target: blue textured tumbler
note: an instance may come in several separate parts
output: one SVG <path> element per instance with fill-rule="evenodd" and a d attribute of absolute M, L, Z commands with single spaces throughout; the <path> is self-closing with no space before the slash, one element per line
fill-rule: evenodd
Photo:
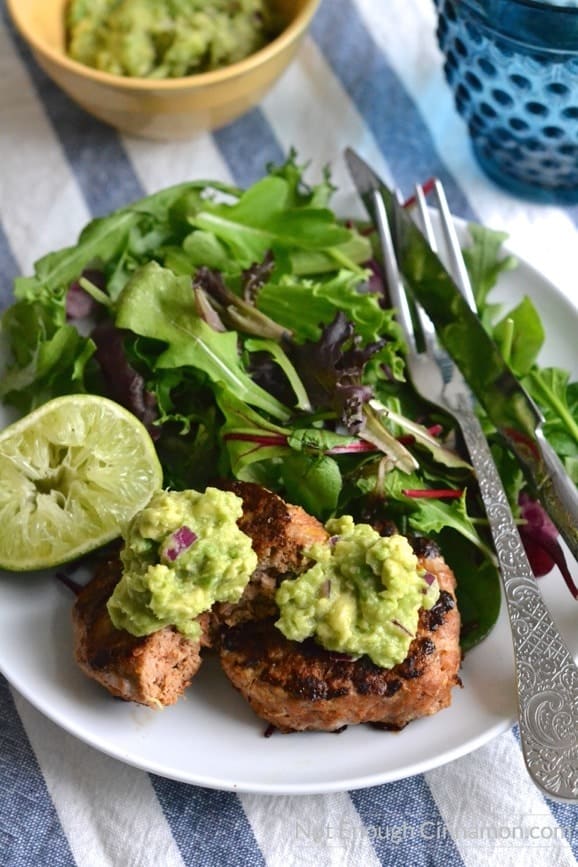
<path fill-rule="evenodd" d="M 443 54 L 446 79 L 452 88 L 457 109 L 467 123 L 475 155 L 482 168 L 494 181 L 516 194 L 538 201 L 562 204 L 578 203 L 578 0 L 553 0 L 549 3 L 532 0 L 434 0 L 438 13 L 437 37 Z"/>

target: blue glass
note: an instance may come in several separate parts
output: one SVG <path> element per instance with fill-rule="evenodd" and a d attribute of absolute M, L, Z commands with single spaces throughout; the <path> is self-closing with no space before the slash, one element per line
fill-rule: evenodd
<path fill-rule="evenodd" d="M 467 123 L 475 155 L 482 168 L 494 181 L 516 194 L 538 201 L 560 204 L 578 203 L 578 3 L 573 0 L 554 0 L 550 3 L 527 0 L 434 0 L 438 13 L 437 37 L 443 54 L 446 79 L 452 88 L 457 109 Z"/>

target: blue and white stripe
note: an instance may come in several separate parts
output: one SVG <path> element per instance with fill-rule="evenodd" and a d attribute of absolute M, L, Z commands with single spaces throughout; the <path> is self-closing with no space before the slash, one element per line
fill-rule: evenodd
<path fill-rule="evenodd" d="M 9 24 L 3 1 L 0 5 L 0 305 L 6 305 L 14 274 L 27 272 L 41 254 L 71 243 L 87 220 L 163 186 L 194 177 L 220 177 L 246 186 L 262 175 L 267 162 L 278 162 L 294 146 L 302 160 L 310 160 L 312 176 L 330 162 L 342 205 L 355 202 L 341 156 L 344 145 L 353 145 L 406 191 L 415 180 L 437 173 L 444 179 L 454 213 L 510 231 L 513 246 L 569 293 L 574 291 L 567 250 L 575 249 L 578 210 L 532 206 L 491 187 L 473 162 L 464 130 L 445 86 L 433 36 L 434 16 L 431 0 L 324 0 L 300 56 L 259 107 L 225 129 L 191 141 L 162 144 L 126 138 L 87 116 L 46 78 Z M 465 865 L 471 867 L 574 865 L 578 862 L 578 810 L 545 800 L 527 779 L 515 731 L 508 732 L 474 753 L 441 768 L 402 781 L 350 793 L 274 797 L 213 791 L 166 780 L 121 764 L 87 747 L 44 718 L 0 678 L 0 866 L 53 865 L 57 867 L 170 867 L 233 864 L 261 867 L 368 865 Z M 512 824 L 515 818 L 526 836 L 511 843 L 474 837 L 484 827 Z"/>

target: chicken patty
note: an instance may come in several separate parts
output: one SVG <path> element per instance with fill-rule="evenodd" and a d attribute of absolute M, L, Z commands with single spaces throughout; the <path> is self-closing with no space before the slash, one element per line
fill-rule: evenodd
<path fill-rule="evenodd" d="M 106 605 L 121 575 L 122 564 L 116 555 L 102 564 L 89 584 L 80 591 L 73 609 L 74 654 L 81 669 L 117 697 L 156 708 L 173 704 L 183 693 L 200 667 L 202 648 L 218 644 L 221 665 L 226 675 L 260 717 L 282 731 L 337 730 L 346 725 L 369 722 L 397 730 L 416 718 L 432 714 L 450 704 L 452 688 L 459 682 L 458 672 L 461 659 L 459 640 L 460 621 L 455 598 L 455 578 L 434 544 L 425 539 L 413 542 L 421 566 L 436 576 L 442 594 L 432 610 L 420 612 L 418 630 L 404 662 L 388 670 L 375 666 L 367 656 L 356 660 L 322 648 L 311 639 L 300 643 L 286 639 L 274 625 L 278 615 L 274 593 L 282 580 L 307 568 L 306 549 L 329 536 L 321 523 L 300 508 L 286 503 L 277 495 L 253 483 L 235 482 L 221 485 L 243 499 L 243 514 L 237 524 L 252 540 L 259 563 L 238 603 L 218 604 L 198 618 L 203 630 L 200 640 L 191 641 L 170 626 L 140 638 L 113 627 Z"/>
<path fill-rule="evenodd" d="M 122 564 L 117 556 L 104 562 L 98 569 L 94 577 L 78 594 L 72 613 L 73 625 L 74 657 L 84 673 L 101 684 L 114 696 L 154 708 L 175 704 L 201 666 L 201 646 L 207 642 L 208 615 L 201 615 L 199 621 L 204 629 L 200 640 L 190 640 L 171 627 L 166 627 L 147 636 L 137 637 L 114 627 L 107 610 L 107 602 L 121 576 Z"/>
<path fill-rule="evenodd" d="M 151 707 L 167 706 L 175 703 L 188 686 L 201 665 L 201 649 L 211 645 L 215 634 L 224 623 L 232 624 L 259 614 L 264 616 L 273 610 L 275 589 L 281 577 L 298 570 L 302 564 L 304 547 L 328 536 L 321 524 L 298 507 L 287 504 L 277 495 L 253 483 L 236 482 L 222 485 L 243 499 L 243 514 L 237 525 L 250 537 L 260 563 L 238 603 L 218 604 L 199 618 L 203 631 L 200 640 L 190 640 L 170 626 L 143 637 L 137 637 L 114 627 L 107 610 L 107 603 L 122 574 L 122 565 L 118 557 L 113 557 L 102 564 L 91 581 L 80 591 L 73 609 L 74 656 L 84 673 L 101 684 L 114 696 Z"/>
<path fill-rule="evenodd" d="M 217 633 L 222 625 L 230 626 L 246 620 L 260 619 L 276 613 L 274 594 L 281 580 L 289 575 L 295 575 L 303 569 L 306 549 L 315 543 L 326 541 L 328 533 L 320 522 L 301 508 L 285 502 L 280 496 L 254 483 L 236 481 L 222 483 L 221 487 L 234 493 L 243 500 L 243 514 L 238 523 L 239 528 L 249 536 L 258 558 L 258 565 L 238 603 L 216 604 L 213 610 L 213 628 Z"/>
<path fill-rule="evenodd" d="M 434 543 L 420 539 L 413 544 L 420 564 L 438 579 L 441 594 L 432 610 L 420 612 L 418 629 L 405 660 L 391 669 L 380 668 L 364 656 L 357 660 L 326 650 L 310 639 L 303 642 L 289 641 L 274 625 L 275 616 L 243 621 L 224 630 L 221 638 L 220 659 L 224 672 L 258 715 L 282 732 L 313 730 L 335 731 L 352 724 L 373 723 L 385 728 L 400 729 L 414 719 L 433 714 L 450 704 L 452 687 L 460 683 L 458 674 L 461 658 L 459 643 L 460 620 L 455 597 L 455 577 Z"/>

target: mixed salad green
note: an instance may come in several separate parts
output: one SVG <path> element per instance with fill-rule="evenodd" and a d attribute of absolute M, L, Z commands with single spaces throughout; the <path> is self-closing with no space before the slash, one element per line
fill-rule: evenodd
<path fill-rule="evenodd" d="M 3 315 L 2 330 L 13 357 L 0 383 L 0 399 L 23 413 L 59 394 L 87 391 L 107 395 L 130 409 L 144 422 L 156 443 L 168 488 L 201 488 L 222 476 L 263 483 L 323 519 L 348 512 L 361 520 L 435 537 L 458 576 L 465 649 L 482 639 L 498 615 L 500 594 L 495 562 L 475 481 L 450 419 L 420 399 L 405 378 L 403 342 L 376 265 L 372 228 L 342 221 L 327 207 L 333 190 L 328 171 L 316 187 L 305 184 L 302 170 L 293 153 L 283 166 L 269 168 L 267 176 L 247 190 L 216 182 L 190 182 L 166 189 L 88 224 L 73 247 L 49 254 L 36 263 L 34 276 L 16 279 L 15 302 Z M 509 363 L 545 412 L 547 435 L 578 483 L 578 387 L 562 369 L 540 369 L 535 362 L 545 336 L 538 315 L 529 298 L 502 316 L 488 294 L 502 271 L 516 264 L 501 252 L 504 235 L 471 225 L 471 242 L 465 253 L 484 324 L 499 343 Z M 486 421 L 486 429 L 515 513 L 541 556 L 543 572 L 555 561 L 565 568 L 555 533 L 541 509 L 525 492 L 521 473 Z"/>

